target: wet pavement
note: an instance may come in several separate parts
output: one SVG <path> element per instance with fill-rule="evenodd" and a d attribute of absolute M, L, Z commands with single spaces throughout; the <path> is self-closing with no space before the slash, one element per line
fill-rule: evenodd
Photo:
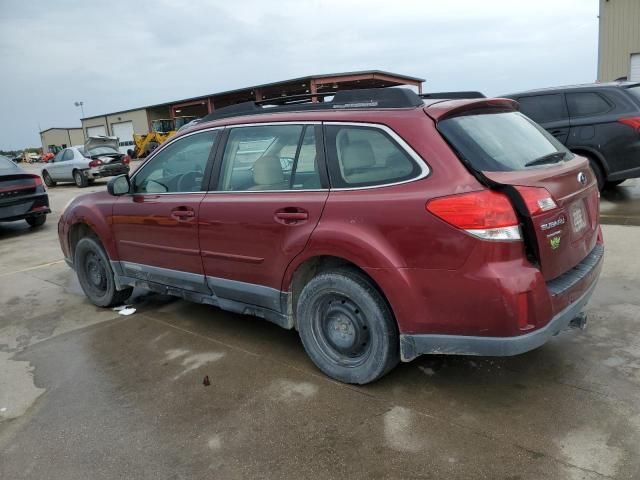
<path fill-rule="evenodd" d="M 379 381 L 366 387 L 346 386 L 326 378 L 309 362 L 295 332 L 286 331 L 260 319 L 227 313 L 211 307 L 138 291 L 132 301 L 138 311 L 128 318 L 90 304 L 82 294 L 75 276 L 62 260 L 56 237 L 55 214 L 39 231 L 17 223 L 0 227 L 0 479 L 78 479 L 145 478 L 154 479 L 335 478 L 640 479 L 640 227 L 605 225 L 606 257 L 602 276 L 589 307 L 589 329 L 563 333 L 538 350 L 512 358 L 426 356 L 401 366 Z M 79 190 L 61 185 L 50 191 L 57 212 Z M 627 222 L 639 217 L 630 206 L 617 209 Z M 617 188 L 634 196 L 635 186 Z M 104 189 L 103 180 L 89 189 Z"/>
<path fill-rule="evenodd" d="M 607 189 L 601 193 L 601 223 L 605 224 L 622 225 L 631 225 L 640 226 L 640 179 L 628 179 L 619 186 Z"/>

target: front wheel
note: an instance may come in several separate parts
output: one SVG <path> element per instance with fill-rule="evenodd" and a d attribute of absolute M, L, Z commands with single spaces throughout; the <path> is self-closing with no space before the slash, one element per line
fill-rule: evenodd
<path fill-rule="evenodd" d="M 319 274 L 310 281 L 303 289 L 297 304 L 297 320 L 299 333 L 306 352 L 317 367 L 330 377 L 345 383 L 365 384 L 380 378 L 393 368 L 399 362 L 399 342 L 396 322 L 384 298 L 365 276 L 354 270 L 341 269 Z"/>
<path fill-rule="evenodd" d="M 45 185 L 50 188 L 56 186 L 56 182 L 51 178 L 50 174 L 46 171 L 44 171 L 42 175 Z"/>
<path fill-rule="evenodd" d="M 109 307 L 122 304 L 131 294 L 133 289 L 130 286 L 122 290 L 117 290 L 115 283 L 114 274 L 107 256 L 99 242 L 95 239 L 91 237 L 85 237 L 80 239 L 75 248 L 74 259 L 74 264 L 80 284 L 84 292 L 91 302 L 96 305 L 102 307 Z"/>
<path fill-rule="evenodd" d="M 86 176 L 80 171 L 76 169 L 73 174 L 74 181 L 77 187 L 82 188 L 86 187 L 88 184 L 88 180 Z"/>

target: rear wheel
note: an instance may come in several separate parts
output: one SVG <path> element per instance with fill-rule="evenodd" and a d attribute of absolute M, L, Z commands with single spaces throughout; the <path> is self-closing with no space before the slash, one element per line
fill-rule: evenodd
<path fill-rule="evenodd" d="M 74 264 L 80 284 L 84 292 L 91 302 L 100 307 L 109 307 L 121 304 L 131 295 L 133 289 L 130 286 L 122 290 L 117 290 L 115 283 L 114 274 L 107 256 L 99 242 L 94 237 L 85 237 L 80 239 L 75 248 L 74 259 Z"/>
<path fill-rule="evenodd" d="M 43 225 L 46 221 L 46 215 L 42 214 L 37 216 L 32 217 L 28 217 L 25 219 L 28 224 L 32 227 L 38 227 Z"/>
<path fill-rule="evenodd" d="M 56 186 L 56 183 L 51 177 L 47 171 L 44 171 L 42 174 L 43 180 L 46 186 L 48 187 L 52 187 Z"/>
<path fill-rule="evenodd" d="M 365 384 L 380 378 L 394 367 L 399 361 L 399 342 L 395 320 L 384 298 L 365 276 L 353 270 L 341 269 L 320 274 L 313 278 L 303 289 L 297 304 L 297 320 L 299 333 L 306 352 L 317 367 L 330 377 L 346 383 Z"/>
<path fill-rule="evenodd" d="M 88 184 L 88 180 L 86 176 L 79 170 L 74 170 L 73 175 L 74 181 L 77 187 L 83 188 L 87 186 Z"/>

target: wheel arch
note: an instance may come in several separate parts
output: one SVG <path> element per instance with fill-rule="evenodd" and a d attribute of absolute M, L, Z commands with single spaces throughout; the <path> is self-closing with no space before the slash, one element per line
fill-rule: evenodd
<path fill-rule="evenodd" d="M 317 253 L 317 254 L 305 257 L 290 265 L 285 274 L 283 282 L 282 290 L 289 293 L 288 298 L 287 313 L 293 320 L 294 328 L 297 328 L 296 309 L 297 302 L 304 287 L 309 281 L 321 272 L 340 269 L 348 269 L 356 272 L 370 282 L 372 286 L 376 289 L 388 306 L 398 325 L 398 320 L 393 303 L 385 291 L 376 273 L 376 269 L 366 269 L 359 265 L 358 261 L 340 254 L 324 253 Z"/>

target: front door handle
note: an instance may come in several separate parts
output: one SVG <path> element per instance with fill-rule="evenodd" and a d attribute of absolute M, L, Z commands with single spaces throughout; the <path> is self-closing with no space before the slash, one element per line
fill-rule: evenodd
<path fill-rule="evenodd" d="M 187 220 L 191 218 L 195 217 L 195 211 L 188 207 L 179 207 L 171 210 L 171 217 L 180 220 Z"/>
<path fill-rule="evenodd" d="M 293 225 L 301 223 L 308 220 L 309 216 L 308 212 L 302 208 L 294 207 L 287 207 L 280 210 L 276 211 L 274 216 L 276 221 L 283 224 L 288 225 Z"/>

